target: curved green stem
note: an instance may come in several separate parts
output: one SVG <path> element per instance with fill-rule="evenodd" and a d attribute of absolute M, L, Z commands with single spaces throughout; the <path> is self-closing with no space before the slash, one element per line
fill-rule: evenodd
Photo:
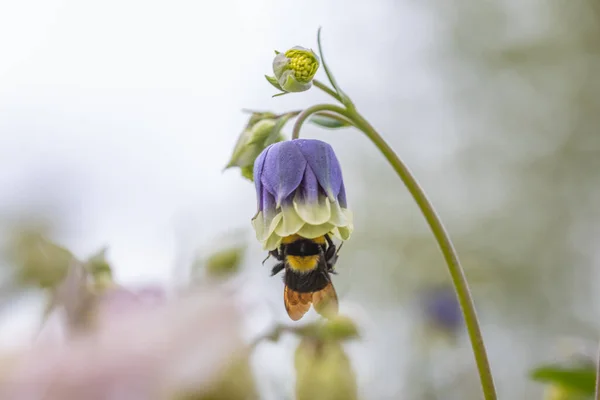
<path fill-rule="evenodd" d="M 369 123 L 357 112 L 353 110 L 344 110 L 343 114 L 354 122 L 355 126 L 359 129 L 371 140 L 392 166 L 404 183 L 419 207 L 430 227 L 436 239 L 446 261 L 464 317 L 465 323 L 470 339 L 484 394 L 486 400 L 493 400 L 497 398 L 493 379 L 487 355 L 472 298 L 464 272 L 462 268 L 457 254 L 446 230 L 435 210 L 417 181 L 408 168 L 399 158 L 393 150 Z"/>
<path fill-rule="evenodd" d="M 298 139 L 300 134 L 300 130 L 304 122 L 313 114 L 324 111 L 330 111 L 339 114 L 351 120 L 347 114 L 345 109 L 341 107 L 335 105 L 329 104 L 317 104 L 319 105 L 312 106 L 306 109 L 299 114 L 294 124 L 292 134 L 292 140 Z"/>
<path fill-rule="evenodd" d="M 595 389 L 596 394 L 593 399 L 600 400 L 600 346 L 598 346 L 598 355 L 596 358 L 596 391 Z"/>
<path fill-rule="evenodd" d="M 343 103 L 342 98 L 332 89 L 326 85 L 326 84 L 315 79 L 314 81 L 313 79 L 313 85 L 328 94 L 341 103 Z"/>

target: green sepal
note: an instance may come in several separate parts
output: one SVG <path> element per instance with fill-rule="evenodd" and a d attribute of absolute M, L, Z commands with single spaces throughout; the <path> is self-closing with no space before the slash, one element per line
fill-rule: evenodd
<path fill-rule="evenodd" d="M 265 75 L 265 77 L 269 83 L 277 89 L 281 91 L 283 91 L 282 87 L 279 84 L 277 78 L 271 76 Z"/>
<path fill-rule="evenodd" d="M 318 113 L 309 118 L 309 122 L 320 126 L 329 129 L 336 129 L 349 127 L 352 125 L 347 122 L 340 119 L 334 118 L 328 115 L 320 113 Z"/>
<path fill-rule="evenodd" d="M 241 171 L 242 178 L 243 177 L 247 179 L 251 182 L 254 182 L 253 171 L 254 164 L 250 166 L 243 167 L 240 169 Z"/>

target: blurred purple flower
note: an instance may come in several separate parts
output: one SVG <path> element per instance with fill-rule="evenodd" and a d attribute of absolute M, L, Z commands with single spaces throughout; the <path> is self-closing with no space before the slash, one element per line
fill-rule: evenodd
<path fill-rule="evenodd" d="M 252 221 L 258 239 L 266 250 L 274 250 L 280 243 L 282 238 L 296 234 L 308 238 L 314 238 L 330 232 L 342 240 L 347 240 L 352 232 L 352 215 L 347 206 L 345 189 L 340 165 L 331 146 L 323 141 L 309 139 L 299 139 L 271 144 L 256 159 L 253 172 L 256 187 L 258 211 Z"/>
<path fill-rule="evenodd" d="M 461 310 L 454 289 L 449 286 L 437 286 L 425 290 L 422 294 L 422 304 L 424 316 L 428 324 L 437 329 L 440 329 L 448 333 L 455 333 L 463 326 L 463 319 Z"/>

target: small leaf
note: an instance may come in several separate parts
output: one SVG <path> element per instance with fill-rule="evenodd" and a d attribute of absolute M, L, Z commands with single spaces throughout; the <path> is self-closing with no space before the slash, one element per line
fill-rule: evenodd
<path fill-rule="evenodd" d="M 265 142 L 266 147 L 267 146 L 274 143 L 279 142 L 285 140 L 282 136 L 281 131 L 285 125 L 294 115 L 293 113 L 287 113 L 278 117 L 277 121 L 271 133 Z"/>
<path fill-rule="evenodd" d="M 343 128 L 351 126 L 351 124 L 340 119 L 334 118 L 331 116 L 324 114 L 315 114 L 308 120 L 312 123 L 328 129 L 336 129 Z"/>
<path fill-rule="evenodd" d="M 534 369 L 530 373 L 530 377 L 535 381 L 547 383 L 553 383 L 565 388 L 578 391 L 591 395 L 595 392 L 596 373 L 594 365 L 586 366 L 583 365 L 570 367 L 555 365 L 545 365 Z"/>
<path fill-rule="evenodd" d="M 279 84 L 277 79 L 274 77 L 265 75 L 265 77 L 269 83 L 277 89 L 279 90 L 283 90 Z"/>
<path fill-rule="evenodd" d="M 278 93 L 272 96 L 273 97 L 277 97 L 282 96 L 290 93 L 288 92 L 280 92 L 282 93 Z"/>

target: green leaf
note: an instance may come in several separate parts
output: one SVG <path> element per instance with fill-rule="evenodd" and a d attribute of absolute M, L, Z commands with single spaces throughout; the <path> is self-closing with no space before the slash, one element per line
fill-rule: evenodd
<path fill-rule="evenodd" d="M 578 391 L 584 394 L 593 395 L 595 391 L 595 387 L 596 375 L 595 366 L 591 365 L 588 366 L 584 365 L 573 366 L 546 365 L 533 369 L 530 373 L 530 377 L 535 381 L 547 383 L 552 383 L 568 389 Z"/>
<path fill-rule="evenodd" d="M 265 75 L 265 77 L 270 84 L 280 91 L 283 90 L 279 84 L 277 79 L 276 78 L 271 76 Z"/>
<path fill-rule="evenodd" d="M 285 125 L 294 115 L 293 113 L 287 113 L 282 115 L 278 118 L 276 123 L 268 138 L 265 142 L 265 146 L 284 140 L 281 136 L 281 131 Z"/>
<path fill-rule="evenodd" d="M 341 119 L 335 118 L 331 116 L 325 114 L 321 114 L 317 113 L 312 116 L 308 121 L 312 123 L 328 129 L 336 129 L 350 127 L 351 124 Z"/>
<path fill-rule="evenodd" d="M 273 97 L 277 97 L 282 96 L 290 93 L 288 92 L 280 92 L 282 93 L 278 93 L 272 96 Z"/>

